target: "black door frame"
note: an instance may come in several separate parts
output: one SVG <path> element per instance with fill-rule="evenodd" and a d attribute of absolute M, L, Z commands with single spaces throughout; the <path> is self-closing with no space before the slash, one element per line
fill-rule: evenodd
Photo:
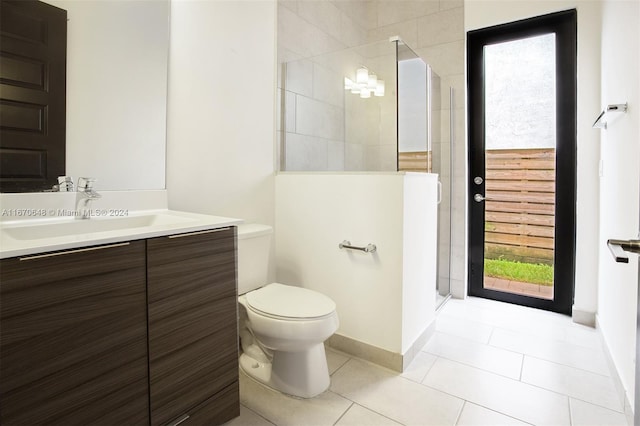
<path fill-rule="evenodd" d="M 577 97 L 577 11 L 574 9 L 467 32 L 467 55 L 469 174 L 468 181 L 469 229 L 468 268 L 469 284 L 468 295 L 476 296 L 558 312 L 570 315 L 573 302 L 575 270 L 576 167 Z M 556 194 L 554 248 L 554 299 L 548 300 L 483 288 L 484 263 L 484 227 L 485 215 L 484 202 L 477 203 L 472 199 L 475 193 L 485 194 L 484 97 L 484 46 L 548 33 L 555 33 L 556 56 Z M 477 186 L 473 181 L 475 176 L 481 176 L 484 182 Z"/>

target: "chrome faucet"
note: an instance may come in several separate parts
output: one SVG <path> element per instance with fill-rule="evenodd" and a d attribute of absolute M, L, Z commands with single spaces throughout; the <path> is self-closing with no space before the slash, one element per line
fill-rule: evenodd
<path fill-rule="evenodd" d="M 93 185 L 97 179 L 91 178 L 79 177 L 77 184 L 76 209 L 76 219 L 89 219 L 91 215 L 88 207 L 90 202 L 101 197 L 102 196 L 93 189 Z"/>

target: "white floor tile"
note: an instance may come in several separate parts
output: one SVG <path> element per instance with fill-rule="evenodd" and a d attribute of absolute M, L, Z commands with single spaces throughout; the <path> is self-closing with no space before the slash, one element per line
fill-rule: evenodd
<path fill-rule="evenodd" d="M 624 414 L 582 401 L 570 398 L 571 414 L 573 426 L 600 426 L 604 425 L 611 426 L 627 426 L 626 416 Z"/>
<path fill-rule="evenodd" d="M 333 349 L 326 347 L 325 346 L 325 350 L 329 372 L 330 376 L 332 374 L 349 360 L 349 356 Z"/>
<path fill-rule="evenodd" d="M 536 309 L 476 298 L 469 298 L 465 300 L 454 300 L 452 304 L 448 303 L 443 309 L 444 314 L 471 321 L 475 321 L 487 325 L 530 335 L 548 337 L 559 340 L 565 337 L 565 327 L 572 324 L 571 319 L 567 316 Z"/>
<path fill-rule="evenodd" d="M 565 328 L 565 336 L 564 340 L 568 343 L 589 348 L 600 349 L 602 348 L 602 341 L 600 332 L 594 328 L 574 323 L 572 325 Z"/>
<path fill-rule="evenodd" d="M 386 369 L 356 359 L 352 359 L 332 376 L 331 390 L 363 406 L 405 425 L 436 425 L 440 426 L 453 425 L 458 417 L 463 404 L 462 400 L 416 383 L 402 377 Z"/>
<path fill-rule="evenodd" d="M 520 420 L 538 425 L 570 425 L 568 397 L 547 390 L 449 360 L 439 358 L 430 370 L 423 383 L 431 387 Z"/>
<path fill-rule="evenodd" d="M 340 420 L 336 424 L 336 426 L 400 426 L 402 425 L 384 416 L 359 405 L 354 403 Z"/>
<path fill-rule="evenodd" d="M 522 381 L 528 383 L 604 407 L 621 412 L 623 408 L 615 387 L 611 378 L 579 369 L 539 359 L 526 356 L 523 364 Z"/>
<path fill-rule="evenodd" d="M 510 426 L 527 425 L 527 423 L 518 420 L 469 402 L 466 402 L 464 406 L 460 417 L 457 423 L 457 426 Z"/>
<path fill-rule="evenodd" d="M 418 383 L 421 383 L 424 378 L 437 359 L 435 355 L 429 353 L 423 352 L 419 352 L 409 366 L 401 375 L 403 377 Z"/>
<path fill-rule="evenodd" d="M 333 425 L 345 412 L 350 406 L 352 402 L 330 391 L 325 392 L 314 398 L 306 399 L 301 399 L 290 397 L 270 389 L 256 382 L 241 371 L 240 376 L 240 399 L 241 403 L 269 421 L 279 426 L 297 426 L 301 425 L 316 426 L 322 426 Z"/>
<path fill-rule="evenodd" d="M 494 327 L 482 323 L 448 315 L 447 316 L 444 312 L 439 314 L 436 320 L 436 331 L 460 337 L 480 343 L 488 343 L 490 337 Z"/>
<path fill-rule="evenodd" d="M 478 343 L 458 337 L 436 332 L 422 350 L 438 356 L 465 364 L 518 380 L 519 379 L 522 365 L 523 355 L 510 351 Z"/>
<path fill-rule="evenodd" d="M 585 370 L 603 375 L 609 375 L 609 369 L 604 354 L 600 348 L 591 348 L 580 346 L 549 338 L 527 335 L 507 330 L 495 329 L 490 341 L 490 345 L 528 355 L 560 364 Z"/>
<path fill-rule="evenodd" d="M 332 379 L 330 390 L 312 399 L 297 399 L 266 388 L 241 372 L 241 416 L 227 424 L 231 426 L 285 426 L 427 425 L 487 426 L 528 424 L 561 426 L 608 425 L 625 425 L 626 419 L 603 353 L 600 331 L 574 323 L 567 316 L 478 298 L 450 299 L 438 314 L 435 334 L 403 374 L 361 360 L 327 347 L 327 360 Z"/>
<path fill-rule="evenodd" d="M 240 416 L 224 424 L 226 426 L 274 426 L 273 424 L 260 416 L 249 409 L 242 405 L 240 407 Z"/>

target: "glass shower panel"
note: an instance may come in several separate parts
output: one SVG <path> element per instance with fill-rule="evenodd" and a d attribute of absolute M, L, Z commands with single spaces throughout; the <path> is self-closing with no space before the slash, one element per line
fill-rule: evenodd
<path fill-rule="evenodd" d="M 438 225 L 438 254 L 436 292 L 436 306 L 440 306 L 450 293 L 451 229 L 451 148 L 452 138 L 450 132 L 451 107 L 450 90 L 443 87 L 440 77 L 402 41 L 397 40 L 398 60 L 398 170 L 412 172 L 430 172 L 438 174 L 439 184 Z"/>
<path fill-rule="evenodd" d="M 384 41 L 312 57 L 287 62 L 281 65 L 282 76 L 279 97 L 280 116 L 278 126 L 281 139 L 281 170 L 290 171 L 397 171 L 396 57 L 395 44 Z"/>
<path fill-rule="evenodd" d="M 431 137 L 430 92 L 430 68 L 420 57 L 401 41 L 397 41 L 398 93 L 398 171 L 431 172 Z"/>

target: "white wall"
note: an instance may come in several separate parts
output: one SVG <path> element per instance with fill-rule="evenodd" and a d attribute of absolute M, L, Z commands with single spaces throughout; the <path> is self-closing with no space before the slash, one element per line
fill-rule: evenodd
<path fill-rule="evenodd" d="M 543 1 L 517 0 L 506 1 L 488 0 L 466 0 L 465 5 L 465 31 L 472 30 L 569 9 L 576 8 L 578 16 L 577 26 L 578 30 L 577 131 L 577 223 L 575 291 L 574 310 L 584 314 L 580 317 L 594 319 L 597 308 L 597 283 L 598 271 L 599 181 L 597 172 L 599 159 L 600 134 L 591 127 L 601 107 L 600 100 L 600 26 L 601 7 L 599 1 L 581 0 L 565 0 Z M 571 285 L 571 283 L 557 283 L 561 285 Z"/>
<path fill-rule="evenodd" d="M 242 218 L 248 221 L 269 224 L 274 224 L 274 157 L 275 64 L 276 6 L 274 1 L 171 1 L 171 33 L 169 79 L 167 188 L 170 208 Z"/>
<path fill-rule="evenodd" d="M 278 281 L 319 291 L 329 296 L 336 302 L 340 323 L 338 334 L 396 353 L 403 353 L 430 324 L 435 315 L 435 221 L 436 176 L 423 174 L 283 173 L 276 176 L 276 244 Z M 338 249 L 338 244 L 345 239 L 356 245 L 377 244 L 377 253 L 371 254 Z"/>
<path fill-rule="evenodd" d="M 602 29 L 602 107 L 611 103 L 629 103 L 629 113 L 622 115 L 613 115 L 607 130 L 601 130 L 601 149 L 603 172 L 601 179 L 600 234 L 598 245 L 600 249 L 598 305 L 598 322 L 601 327 L 603 335 L 630 401 L 634 402 L 634 388 L 637 294 L 638 276 L 638 256 L 630 255 L 628 264 L 615 263 L 606 246 L 606 239 L 632 239 L 638 237 L 640 195 L 640 90 L 638 77 L 640 73 L 640 4 L 636 1 L 620 1 L 608 0 L 603 2 Z"/>
<path fill-rule="evenodd" d="M 407 173 L 404 178 L 404 199 L 402 228 L 403 240 L 402 337 L 402 354 L 406 353 L 414 342 L 424 333 L 425 329 L 435 318 L 435 294 L 437 274 L 437 254 L 438 246 L 436 237 L 438 213 L 437 202 L 437 186 L 438 176 L 434 174 L 412 173 Z"/>
<path fill-rule="evenodd" d="M 96 187 L 100 190 L 165 189 L 165 170 L 167 75 L 169 30 L 169 0 L 119 1 L 107 1 L 47 0 L 46 2 L 68 11 L 67 79 L 66 174 L 74 177 L 76 183 L 79 176 L 97 177 Z"/>

